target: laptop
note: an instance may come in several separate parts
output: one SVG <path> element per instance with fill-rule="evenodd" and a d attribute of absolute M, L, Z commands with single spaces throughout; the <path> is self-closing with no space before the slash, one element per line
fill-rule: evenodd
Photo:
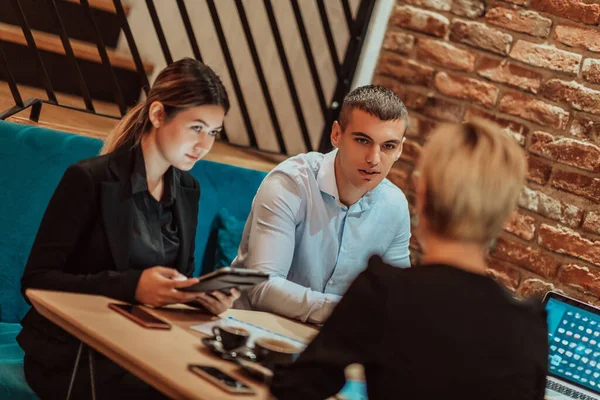
<path fill-rule="evenodd" d="M 546 385 L 546 400 L 554 400 L 581 399 L 586 400 L 600 400 L 600 309 L 594 307 L 571 298 L 554 292 L 548 292 L 545 297 L 544 302 L 547 313 L 549 344 L 549 354 L 548 373 Z"/>

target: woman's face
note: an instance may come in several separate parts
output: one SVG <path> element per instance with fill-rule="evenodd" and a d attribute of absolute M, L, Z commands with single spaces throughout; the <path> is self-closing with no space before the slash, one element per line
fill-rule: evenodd
<path fill-rule="evenodd" d="M 169 120 L 163 119 L 156 131 L 156 142 L 158 150 L 167 162 L 180 170 L 187 171 L 191 169 L 197 161 L 205 156 L 213 146 L 216 135 L 222 130 L 225 113 L 224 107 L 217 105 L 203 105 L 186 109 L 178 113 Z"/>

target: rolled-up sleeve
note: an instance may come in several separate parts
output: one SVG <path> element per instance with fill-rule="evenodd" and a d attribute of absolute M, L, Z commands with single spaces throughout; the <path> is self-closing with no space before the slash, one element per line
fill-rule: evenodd
<path fill-rule="evenodd" d="M 266 178 L 255 197 L 244 235 L 247 241 L 246 250 L 237 255 L 244 267 L 264 272 L 270 274 L 270 280 L 253 288 L 248 293 L 251 306 L 257 310 L 272 312 L 306 322 L 321 323 L 327 319 L 340 299 L 340 296 L 318 292 L 287 280 L 294 255 L 297 225 L 304 219 L 307 199 L 293 178 L 283 173 L 273 173 Z M 318 266 L 305 266 L 312 269 Z"/>

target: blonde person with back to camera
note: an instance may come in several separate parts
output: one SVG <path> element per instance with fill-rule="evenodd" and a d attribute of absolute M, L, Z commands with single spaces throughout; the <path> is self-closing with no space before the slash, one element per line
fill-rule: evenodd
<path fill-rule="evenodd" d="M 540 303 L 516 301 L 510 292 L 486 275 L 486 257 L 489 245 L 513 209 L 524 183 L 526 163 L 523 151 L 514 139 L 495 126 L 478 121 L 461 125 L 440 127 L 424 147 L 418 167 L 420 172 L 416 188 L 416 205 L 419 224 L 416 235 L 423 249 L 422 266 L 408 269 L 393 268 L 378 257 L 371 258 L 367 269 L 355 280 L 318 335 L 294 364 L 275 369 L 272 392 L 280 400 L 299 399 L 305 400 L 329 398 L 344 386 L 344 368 L 351 363 L 364 364 L 369 400 L 383 399 L 542 400 L 544 396 L 548 354 L 546 314 Z"/>

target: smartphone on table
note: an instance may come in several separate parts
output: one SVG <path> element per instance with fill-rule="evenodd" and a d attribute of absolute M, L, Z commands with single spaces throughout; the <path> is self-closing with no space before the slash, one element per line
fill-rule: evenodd
<path fill-rule="evenodd" d="M 250 387 L 215 367 L 192 364 L 188 366 L 189 370 L 197 375 L 206 379 L 223 390 L 233 394 L 246 394 L 251 395 L 255 393 Z"/>
<path fill-rule="evenodd" d="M 127 304 L 109 303 L 109 307 L 119 313 L 132 320 L 145 328 L 154 329 L 171 329 L 171 325 L 167 322 L 160 319 L 149 313 L 140 307 L 135 305 Z"/>

